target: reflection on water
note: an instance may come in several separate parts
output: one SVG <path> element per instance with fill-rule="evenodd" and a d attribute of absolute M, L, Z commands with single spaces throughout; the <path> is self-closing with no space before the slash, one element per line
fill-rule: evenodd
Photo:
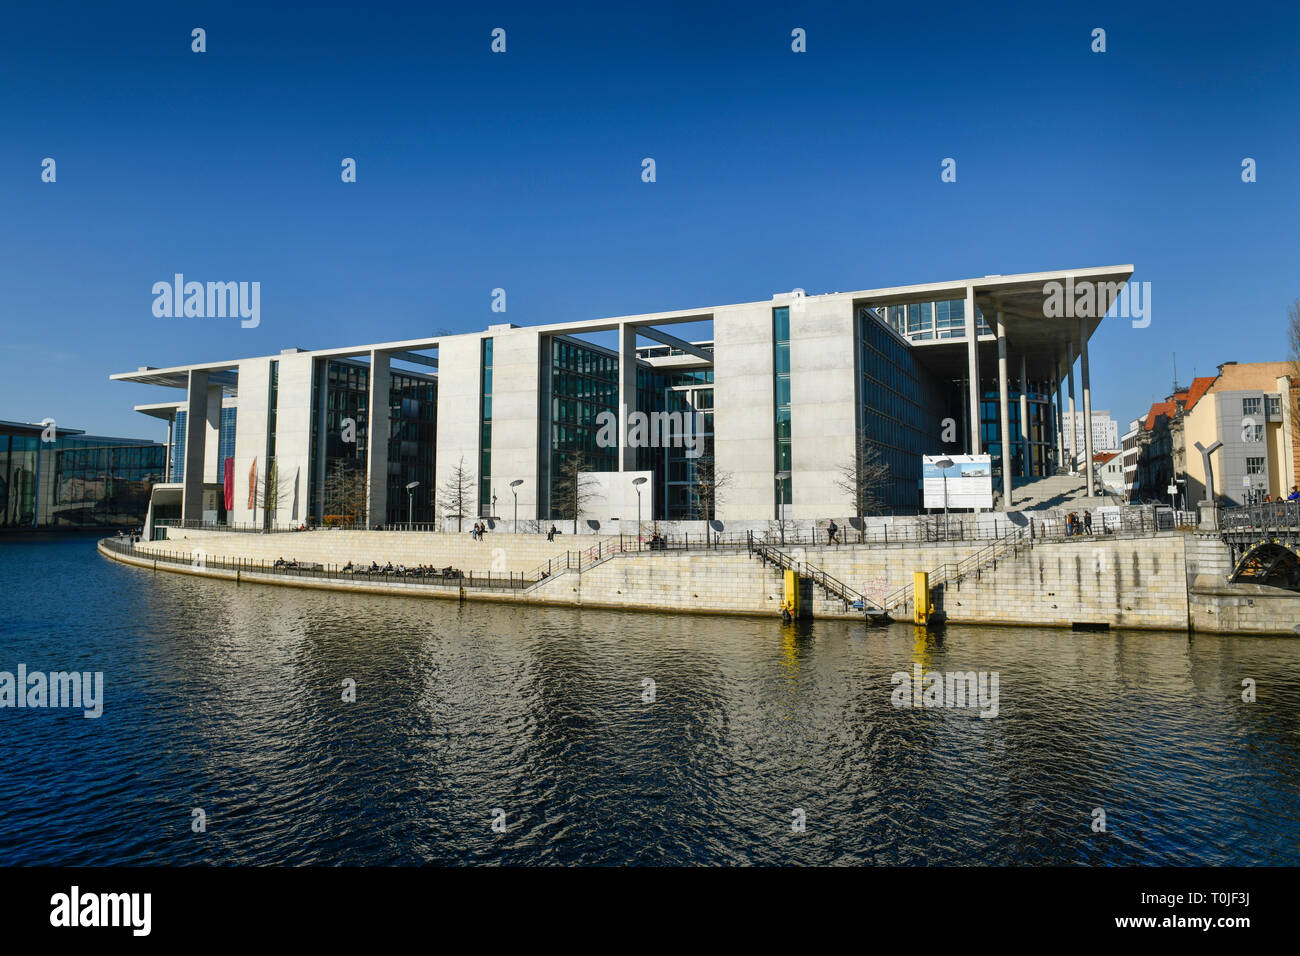
<path fill-rule="evenodd" d="M 243 586 L 128 568 L 100 559 L 88 541 L 0 546 L 0 668 L 104 670 L 105 716 L 89 721 L 76 712 L 0 709 L 0 861 L 11 864 L 214 863 L 404 864 L 422 862 L 563 863 L 1300 863 L 1299 641 L 1129 632 L 1079 634 L 1055 630 L 951 627 L 939 637 L 903 624 L 877 629 L 841 622 L 799 622 L 523 608 Z M 984 720 L 973 709 L 895 709 L 890 676 L 918 664 L 924 670 L 999 672 L 1000 716 Z M 189 830 L 194 807 L 207 812 L 208 833 Z M 1258 681 L 1258 702 L 1241 702 L 1241 681 Z M 508 833 L 491 832 L 492 810 L 506 810 Z M 1090 831 L 1095 807 L 1106 810 L 1108 833 Z M 795 807 L 806 811 L 807 832 L 790 832 Z M 343 679 L 356 680 L 357 703 L 342 702 Z M 655 703 L 641 702 L 645 677 L 656 681 Z"/>

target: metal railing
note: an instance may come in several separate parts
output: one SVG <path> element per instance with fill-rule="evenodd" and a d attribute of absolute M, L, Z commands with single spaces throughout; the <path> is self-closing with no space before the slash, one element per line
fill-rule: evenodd
<path fill-rule="evenodd" d="M 284 533 L 317 530 L 314 526 L 299 524 L 282 524 L 240 523 L 230 524 L 204 521 L 195 519 L 155 519 L 152 526 L 156 529 L 165 528 L 175 528 L 181 530 L 226 531 L 240 533 Z"/>
<path fill-rule="evenodd" d="M 485 572 L 463 571 L 451 567 L 443 568 L 426 567 L 406 568 L 399 567 L 343 566 L 310 562 L 290 562 L 209 557 L 191 552 L 152 549 L 139 551 L 129 539 L 105 538 L 99 543 L 114 552 L 139 559 L 199 569 L 212 569 L 277 575 L 296 578 L 325 579 L 342 581 L 391 582 L 418 585 L 501 590 L 522 590 L 537 584 L 538 580 L 519 572 Z"/>
<path fill-rule="evenodd" d="M 1222 531 L 1258 532 L 1300 529 L 1300 501 L 1283 501 L 1263 504 L 1226 508 L 1222 512 L 1220 526 Z"/>
<path fill-rule="evenodd" d="M 1032 547 L 1038 539 L 1026 529 L 983 548 L 954 565 L 946 562 L 928 573 L 928 584 L 931 588 L 951 582 L 959 582 L 967 576 L 978 573 L 990 564 L 995 562 L 1009 553 L 1017 552 L 1024 546 Z M 913 584 L 907 584 L 888 595 L 881 603 L 886 611 L 902 606 L 915 599 Z"/>
<path fill-rule="evenodd" d="M 770 562 L 783 570 L 794 569 L 802 576 L 807 577 L 829 597 L 842 602 L 846 611 L 854 607 L 865 611 L 868 602 L 880 610 L 884 610 L 879 604 L 853 589 L 840 580 L 819 567 L 785 552 L 773 545 L 761 542 L 756 542 L 750 537 L 750 552 L 759 557 L 761 563 L 765 565 Z"/>

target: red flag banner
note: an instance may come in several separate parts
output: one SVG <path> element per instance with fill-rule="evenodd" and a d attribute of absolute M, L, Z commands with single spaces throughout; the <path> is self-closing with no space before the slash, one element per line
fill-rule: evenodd
<path fill-rule="evenodd" d="M 233 481 L 233 458 L 227 457 L 223 463 L 223 490 L 224 502 L 227 512 L 231 511 L 233 507 L 234 486 Z"/>

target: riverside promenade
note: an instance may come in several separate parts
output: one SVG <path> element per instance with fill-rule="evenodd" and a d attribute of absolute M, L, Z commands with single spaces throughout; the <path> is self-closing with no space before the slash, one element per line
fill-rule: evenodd
<path fill-rule="evenodd" d="M 664 538 L 654 544 L 635 535 L 558 535 L 489 533 L 481 542 L 464 533 L 324 530 L 262 534 L 203 528 L 168 528 L 166 540 L 135 543 L 110 537 L 98 545 L 104 557 L 153 571 L 200 575 L 233 582 L 436 598 L 685 613 L 769 616 L 779 620 L 785 570 L 793 570 L 808 584 L 812 617 L 852 619 L 883 611 L 896 620 L 911 620 L 913 571 L 930 574 L 930 599 L 950 622 L 1087 628 L 1121 627 L 1223 633 L 1298 635 L 1300 595 L 1288 589 L 1232 582 L 1233 553 L 1221 534 L 1136 521 L 1088 536 L 1068 536 L 1048 519 L 1020 527 L 959 524 L 939 534 L 932 522 L 917 520 L 887 528 L 851 530 L 833 545 L 820 533 L 715 534 Z"/>

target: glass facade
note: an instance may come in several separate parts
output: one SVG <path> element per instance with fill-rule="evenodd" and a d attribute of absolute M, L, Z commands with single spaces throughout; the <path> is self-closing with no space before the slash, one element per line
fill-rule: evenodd
<path fill-rule="evenodd" d="M 548 380 L 544 393 L 549 395 L 547 430 L 549 437 L 549 453 L 543 456 L 542 488 L 546 496 L 546 517 L 551 518 L 570 517 L 554 492 L 566 463 L 575 455 L 581 455 L 582 470 L 591 472 L 618 471 L 618 443 L 604 448 L 597 440 L 600 429 L 597 419 L 602 411 L 617 416 L 619 399 L 618 358 L 614 353 L 568 339 L 553 336 L 550 340 L 550 362 L 546 370 Z"/>
<path fill-rule="evenodd" d="M 390 389 L 388 465 L 387 524 L 402 524 L 409 519 L 416 523 L 432 523 L 435 519 L 436 488 L 435 481 L 437 382 L 431 377 L 392 371 L 390 381 Z M 409 494 L 405 486 L 414 480 L 420 484 Z"/>
<path fill-rule="evenodd" d="M 338 488 L 327 495 L 326 487 L 316 486 L 322 477 L 328 486 L 340 465 L 355 476 L 351 481 L 364 483 L 367 479 L 368 440 L 369 366 L 361 363 L 331 359 L 323 362 L 314 375 L 313 404 L 315 408 L 322 408 L 320 389 L 324 389 L 323 414 L 313 416 L 311 493 L 318 523 L 351 523 L 365 520 L 355 495 Z M 323 449 L 324 463 L 316 463 Z"/>
<path fill-rule="evenodd" d="M 876 495 L 888 510 L 915 511 L 920 502 L 921 457 L 937 450 L 940 424 L 946 413 L 945 389 L 919 362 L 907 344 L 898 340 L 869 307 L 861 307 L 858 314 L 859 435 L 879 454 L 881 462 L 889 468 L 891 478 L 887 486 L 878 490 Z"/>
<path fill-rule="evenodd" d="M 84 528 L 103 527 L 131 527 L 143 524 L 153 486 L 163 480 L 167 450 L 164 444 L 140 440 L 81 435 L 64 435 L 51 442 L 41 442 L 39 427 L 33 435 L 28 428 L 8 428 L 0 424 L 0 527 Z"/>
<path fill-rule="evenodd" d="M 493 510 L 491 476 L 492 438 L 493 339 L 489 337 L 481 341 L 481 372 L 479 478 L 479 516 L 490 517 Z"/>
<path fill-rule="evenodd" d="M 371 518 L 371 524 L 404 525 L 409 519 L 417 524 L 435 522 L 435 492 L 437 379 L 395 369 L 391 371 L 388 408 L 387 505 L 385 516 Z M 323 444 L 325 460 L 322 467 L 311 468 L 313 483 L 322 474 L 327 484 L 341 462 L 345 469 L 360 474 L 360 482 L 368 481 L 370 366 L 349 360 L 328 360 L 323 369 L 324 404 L 323 419 L 323 443 L 313 427 L 313 463 Z M 312 495 L 317 522 L 358 521 L 365 516 L 351 513 L 356 507 L 355 502 L 325 501 L 326 489 L 313 487 Z M 414 480 L 420 483 L 410 496 L 405 486 Z M 318 390 L 314 402 L 321 402 Z"/>
<path fill-rule="evenodd" d="M 665 473 L 661 483 L 663 507 L 655 509 L 668 519 L 710 519 L 714 514 L 704 514 L 706 510 L 716 511 L 716 502 L 708 509 L 708 499 L 715 496 L 702 484 L 710 481 L 714 449 L 714 372 L 712 367 L 671 373 L 665 376 L 665 410 L 683 417 L 696 415 L 691 424 L 692 430 L 699 429 L 697 438 L 700 455 L 690 456 L 684 440 L 674 440 L 658 455 Z"/>
<path fill-rule="evenodd" d="M 782 514 L 785 506 L 792 502 L 791 384 L 790 379 L 790 333 L 789 306 L 773 308 L 774 373 L 775 464 L 774 485 L 778 516 Z"/>
<path fill-rule="evenodd" d="M 175 422 L 172 433 L 170 481 L 176 483 L 182 482 L 184 474 L 184 455 L 187 412 L 183 410 L 177 410 L 175 417 Z"/>
<path fill-rule="evenodd" d="M 899 334 L 912 341 L 921 341 L 965 337 L 965 299 L 957 299 L 934 302 L 928 302 L 889 306 L 882 309 L 891 328 Z M 992 330 L 977 307 L 977 328 L 979 334 L 992 334 Z"/>
<path fill-rule="evenodd" d="M 1055 434 L 1052 428 L 1049 388 L 1042 383 L 1031 383 L 1028 396 L 1029 426 L 1030 476 L 1044 476 L 1049 474 L 1055 454 Z M 998 390 L 984 390 L 981 401 L 981 437 L 985 452 L 991 456 L 995 490 L 1001 490 L 1002 460 Z M 1012 458 L 1011 463 L 1013 478 L 1024 478 L 1023 443 L 1020 431 L 1020 389 L 1009 389 L 1008 411 Z"/>

